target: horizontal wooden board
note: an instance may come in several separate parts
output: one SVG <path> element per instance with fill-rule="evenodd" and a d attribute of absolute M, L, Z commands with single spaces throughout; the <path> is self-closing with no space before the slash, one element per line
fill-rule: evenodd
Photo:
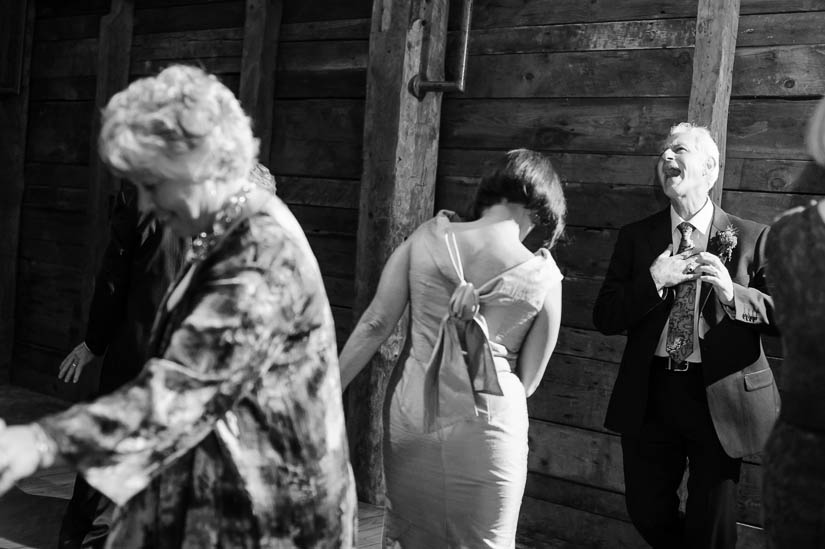
<path fill-rule="evenodd" d="M 463 96 L 468 98 L 609 97 L 686 97 L 690 95 L 693 59 L 691 50 L 681 49 L 624 50 L 550 53 L 531 53 L 471 56 L 468 61 L 466 90 Z"/>
<path fill-rule="evenodd" d="M 616 435 L 590 431 L 562 425 L 533 420 L 530 426 L 530 453 L 528 459 L 530 472 L 554 477 L 584 485 L 619 493 L 624 493 L 624 483 L 620 437 Z M 745 524 L 761 525 L 761 466 L 747 462 L 743 464 L 739 486 L 738 519 Z"/>
<path fill-rule="evenodd" d="M 607 0 L 594 0 L 587 2 L 576 0 L 535 0 L 528 2 L 517 0 L 504 0 L 475 7 L 472 24 L 474 28 L 498 28 L 519 26 L 660 19 L 685 18 L 696 17 L 697 1 L 680 2 L 676 0 L 666 0 L 655 2 L 648 0 L 626 0 L 622 2 L 611 2 Z M 740 15 L 767 13 L 804 12 L 824 10 L 825 4 L 820 0 L 741 0 Z M 451 4 L 451 23 L 459 20 L 460 3 L 455 2 Z"/>
<path fill-rule="evenodd" d="M 299 2 L 284 2 L 282 23 L 287 24 L 310 22 L 333 21 L 370 18 L 372 14 L 372 2 L 364 0 L 353 1 L 327 0 L 306 0 Z"/>
<path fill-rule="evenodd" d="M 328 276 L 324 276 L 323 280 L 330 305 L 343 308 L 352 309 L 354 298 L 354 280 L 351 278 L 339 278 Z M 349 319 L 341 328 L 349 331 L 350 322 Z"/>
<path fill-rule="evenodd" d="M 96 38 L 88 38 L 86 39 L 35 42 L 32 53 L 31 78 L 36 79 L 75 76 L 97 75 L 97 49 L 98 42 Z"/>
<path fill-rule="evenodd" d="M 102 14 L 91 14 L 89 15 L 79 15 L 62 17 L 46 18 L 42 18 L 36 22 L 34 38 L 35 42 L 91 38 L 95 38 L 99 35 L 100 22 Z"/>
<path fill-rule="evenodd" d="M 791 208 L 810 204 L 811 200 L 819 197 L 814 195 L 798 194 L 751 192 L 728 191 L 723 194 L 722 201 L 722 207 L 728 212 L 741 217 L 766 224 L 771 224 L 779 214 Z"/>
<path fill-rule="evenodd" d="M 243 28 L 222 28 L 212 29 L 177 31 L 137 35 L 132 39 L 131 60 L 132 64 L 140 63 L 146 60 L 224 57 L 238 57 L 242 56 L 243 40 Z"/>
<path fill-rule="evenodd" d="M 366 40 L 356 41 L 330 41 L 285 43 L 279 46 L 275 94 L 277 98 L 316 98 L 320 97 L 343 98 L 364 98 L 366 88 L 366 65 L 368 53 L 368 44 Z"/>
<path fill-rule="evenodd" d="M 690 94 L 693 62 L 692 47 L 675 49 L 611 50 L 576 52 L 526 53 L 471 56 L 468 61 L 467 86 L 464 97 L 484 98 L 617 97 L 684 97 Z M 818 96 L 825 93 L 825 65 L 822 45 L 799 45 L 795 46 L 738 48 L 736 52 L 731 93 L 735 97 L 779 97 Z"/>
<path fill-rule="evenodd" d="M 308 235 L 308 239 L 313 252 L 318 261 L 323 276 L 353 280 L 355 271 L 355 256 L 356 240 L 354 236 L 340 236 L 333 234 L 313 234 L 311 231 Z"/>
<path fill-rule="evenodd" d="M 551 359 L 543 379 L 535 394 L 527 401 L 531 418 L 599 431 L 603 430 L 603 425 L 607 406 L 618 371 L 618 363 L 601 360 L 596 360 L 555 353 Z"/>
<path fill-rule="evenodd" d="M 268 163 L 273 173 L 294 176 L 359 179 L 362 168 L 361 148 L 363 130 L 364 102 L 359 100 L 341 99 L 276 101 L 274 107 L 273 125 L 274 131 L 271 157 Z"/>
<path fill-rule="evenodd" d="M 27 184 L 24 189 L 23 200 L 23 208 L 36 208 L 46 210 L 58 210 L 82 213 L 86 208 L 87 204 L 86 202 L 88 193 L 85 189 L 74 187 L 59 187 L 55 185 L 45 186 Z"/>
<path fill-rule="evenodd" d="M 87 75 L 85 76 L 68 76 L 33 79 L 30 84 L 30 101 L 94 101 L 96 89 L 96 76 Z"/>
<path fill-rule="evenodd" d="M 281 71 L 305 71 L 309 72 L 336 71 L 355 69 L 366 70 L 369 46 L 368 40 L 328 40 L 324 41 L 285 43 L 279 45 L 277 69 Z"/>
<path fill-rule="evenodd" d="M 25 177 L 26 185 L 39 186 L 48 186 L 80 189 L 84 189 L 88 188 L 88 179 L 90 176 L 90 169 L 84 165 L 72 165 L 27 163 L 25 166 Z"/>
<path fill-rule="evenodd" d="M 29 121 L 27 133 L 26 162 L 77 164 L 88 164 L 90 156 L 91 128 L 93 109 L 93 102 L 30 102 Z"/>
<path fill-rule="evenodd" d="M 245 18 L 245 4 L 241 1 L 223 2 L 213 2 L 199 9 L 195 9 L 191 6 L 169 6 L 146 8 L 135 7 L 134 16 L 134 33 L 136 37 L 142 34 L 172 32 L 193 31 L 211 29 L 243 27 Z"/>
<path fill-rule="evenodd" d="M 360 181 L 352 179 L 332 179 L 299 177 L 276 175 L 277 194 L 286 204 L 321 206 L 358 209 L 360 197 L 359 193 Z"/>
<path fill-rule="evenodd" d="M 291 205 L 290 209 L 308 236 L 336 235 L 340 237 L 354 237 L 357 232 L 358 211 L 350 209 L 296 205 Z"/>
<path fill-rule="evenodd" d="M 79 271 L 85 266 L 88 260 L 86 258 L 86 246 L 78 244 L 69 244 L 62 242 L 32 238 L 27 234 L 21 234 L 20 239 L 20 258 L 34 261 L 55 264 L 75 269 Z"/>
<path fill-rule="evenodd" d="M 70 244 L 87 245 L 85 234 L 85 226 L 89 218 L 82 212 L 73 212 L 49 210 L 30 208 L 24 208 L 21 212 L 20 234 L 29 238 Z"/>
<path fill-rule="evenodd" d="M 631 523 L 605 516 L 591 513 L 582 510 L 527 496 L 523 500 L 517 531 L 517 543 L 534 549 L 543 548 L 560 548 L 569 549 L 580 547 L 607 549 L 642 549 L 646 544 Z"/>
<path fill-rule="evenodd" d="M 238 56 L 234 57 L 184 57 L 173 59 L 146 59 L 134 61 L 130 66 L 130 81 L 136 77 L 153 76 L 165 68 L 173 64 L 183 64 L 196 66 L 211 74 L 220 75 L 232 74 L 235 75 L 240 72 L 241 62 L 241 58 Z"/>
<path fill-rule="evenodd" d="M 441 143 L 444 148 L 479 149 L 501 149 L 524 147 L 557 152 L 614 153 L 633 154 L 658 154 L 662 137 L 671 125 L 680 121 L 686 116 L 686 101 L 680 98 L 620 99 L 594 98 L 590 99 L 445 99 L 442 111 Z M 803 142 L 804 124 L 799 122 L 809 119 L 817 101 L 757 100 L 735 99 L 730 102 L 727 143 L 727 153 L 731 157 L 773 159 L 807 159 Z"/>
<path fill-rule="evenodd" d="M 602 278 L 607 270 L 617 237 L 618 231 L 613 229 L 592 229 L 570 226 L 566 230 L 562 240 L 553 250 L 553 254 L 564 275 L 581 278 Z"/>
<path fill-rule="evenodd" d="M 821 30 L 825 20 L 825 11 L 804 11 L 793 13 L 770 13 L 740 16 L 737 40 L 737 47 L 813 44 L 818 44 L 822 42 Z M 819 8 L 825 8 L 825 4 L 820 3 Z M 776 12 L 782 11 L 776 8 Z"/>
<path fill-rule="evenodd" d="M 65 0 L 38 0 L 36 4 L 36 15 L 38 20 L 42 18 L 61 17 L 68 17 L 87 14 L 102 14 L 108 12 L 110 7 L 110 0 L 89 0 L 82 2 L 65 2 Z"/>
<path fill-rule="evenodd" d="M 815 164 L 809 160 L 795 160 L 756 158 L 738 158 L 728 155 L 725 163 L 724 186 L 725 190 L 739 190 L 812 194 L 825 192 L 822 182 L 825 178 L 825 171 L 817 169 Z M 568 182 L 643 185 L 655 185 L 653 171 L 658 158 L 653 155 L 624 155 L 547 152 L 548 157 L 563 180 Z M 439 176 L 458 176 L 466 178 L 462 183 L 465 192 L 473 194 L 478 177 L 491 171 L 505 150 L 482 150 L 442 148 L 439 152 Z"/>
<path fill-rule="evenodd" d="M 612 363 L 620 362 L 627 338 L 621 335 L 606 336 L 594 330 L 583 329 L 567 326 L 561 326 L 556 348 L 554 353 L 568 355 L 575 357 L 589 358 Z"/>
<path fill-rule="evenodd" d="M 286 42 L 299 41 L 369 39 L 371 19 L 363 18 L 323 21 L 311 21 L 300 23 L 282 23 L 279 37 L 283 46 Z"/>
<path fill-rule="evenodd" d="M 586 512 L 625 521 L 630 521 L 626 508 L 624 494 L 619 492 L 602 489 L 538 473 L 528 472 L 525 490 L 525 496 L 565 506 L 579 509 Z"/>
<path fill-rule="evenodd" d="M 469 45 L 470 56 L 499 54 L 613 50 L 676 48 L 692 48 L 695 43 L 695 11 L 693 17 L 669 19 L 649 19 L 571 24 L 534 25 L 497 28 L 472 28 Z M 825 25 L 825 11 L 814 12 L 744 15 L 740 17 L 736 48 L 811 44 L 822 44 L 820 29 Z M 459 32 L 453 31 L 449 35 L 448 52 L 455 54 L 458 48 Z"/>
<path fill-rule="evenodd" d="M 501 54 L 612 50 L 683 48 L 694 46 L 695 17 L 678 19 L 650 19 L 630 21 L 614 21 L 597 23 L 533 25 L 505 28 L 472 28 L 469 45 L 469 52 L 471 56 Z M 460 33 L 454 31 L 449 34 L 448 52 L 456 52 Z"/>
<path fill-rule="evenodd" d="M 79 337 L 80 287 L 81 274 L 76 268 L 22 259 L 18 264 L 19 280 L 25 282 L 17 285 L 15 340 L 60 349 L 75 345 Z"/>
<path fill-rule="evenodd" d="M 448 98 L 443 102 L 440 141 L 443 148 L 484 149 L 505 149 L 523 147 L 562 152 L 658 154 L 660 141 L 667 129 L 687 116 L 687 99 L 525 99 L 477 100 Z"/>

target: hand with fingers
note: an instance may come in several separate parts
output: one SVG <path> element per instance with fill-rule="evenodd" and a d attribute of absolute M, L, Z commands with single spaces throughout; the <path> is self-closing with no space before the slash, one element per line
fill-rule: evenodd
<path fill-rule="evenodd" d="M 56 454 L 56 443 L 36 424 L 13 426 L 6 426 L 4 422 L 0 419 L 0 495 L 6 493 L 16 482 L 29 476 L 41 468 L 47 468 L 55 462 Z"/>
<path fill-rule="evenodd" d="M 706 252 L 701 252 L 695 256 L 696 264 L 695 272 L 700 280 L 708 283 L 712 285 L 719 300 L 724 305 L 731 306 L 734 301 L 734 293 L 733 282 L 727 269 L 720 258 L 712 253 Z"/>
<path fill-rule="evenodd" d="M 675 286 L 689 280 L 695 280 L 699 276 L 693 271 L 697 264 L 696 258 L 699 252 L 694 249 L 689 249 L 677 254 L 672 255 L 672 245 L 669 245 L 654 261 L 651 265 L 649 270 L 652 278 L 656 286 L 657 291 L 661 292 L 665 288 Z"/>
<path fill-rule="evenodd" d="M 85 367 L 96 357 L 83 341 L 71 351 L 61 363 L 58 374 L 58 378 L 62 381 L 68 383 L 68 382 L 77 383 Z"/>

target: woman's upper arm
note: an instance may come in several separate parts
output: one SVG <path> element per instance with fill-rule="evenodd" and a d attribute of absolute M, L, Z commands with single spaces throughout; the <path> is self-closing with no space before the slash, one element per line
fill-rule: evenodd
<path fill-rule="evenodd" d="M 549 360 L 557 342 L 561 318 L 561 283 L 557 282 L 548 289 L 545 300 L 522 345 L 518 361 L 518 374 L 525 388 L 528 398 L 538 388 Z"/>
<path fill-rule="evenodd" d="M 409 299 L 410 241 L 405 241 L 392 254 L 383 268 L 375 295 L 349 337 L 339 356 L 342 388 L 346 388 L 348 385 L 369 361 L 384 341 L 389 337 L 405 310 Z"/>
<path fill-rule="evenodd" d="M 382 271 L 375 295 L 360 321 L 372 323 L 383 333 L 387 336 L 391 333 L 404 311 L 409 299 L 410 241 L 405 241 L 390 256 Z"/>

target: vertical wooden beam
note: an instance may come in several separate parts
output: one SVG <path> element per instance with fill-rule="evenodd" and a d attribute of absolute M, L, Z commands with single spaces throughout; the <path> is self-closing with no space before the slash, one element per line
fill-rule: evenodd
<path fill-rule="evenodd" d="M 719 177 L 711 193 L 711 198 L 716 204 L 720 204 L 723 187 L 723 180 L 726 144 L 727 122 L 734 59 L 739 20 L 740 0 L 699 0 L 698 7 L 692 83 L 689 106 L 688 121 L 708 127 L 719 148 L 720 156 L 720 166 Z"/>
<path fill-rule="evenodd" d="M 88 257 L 84 267 L 81 290 L 81 314 L 74 327 L 73 339 L 80 340 L 83 336 L 82 330 L 86 323 L 94 287 L 94 279 L 107 241 L 111 200 L 119 188 L 118 180 L 110 173 L 98 155 L 97 144 L 100 127 L 100 112 L 115 93 L 125 88 L 129 81 L 130 55 L 132 41 L 134 17 L 134 0 L 112 0 L 110 13 L 101 18 L 98 46 L 95 110 L 93 117 L 90 147 L 90 177 L 86 208 L 88 219 L 86 237 Z"/>
<path fill-rule="evenodd" d="M 28 112 L 29 108 L 29 81 L 35 11 L 34 1 L 23 2 L 25 22 L 21 31 L 24 35 L 19 92 L 0 95 L 0 158 L 0 210 L 0 284 L 0 384 L 9 380 L 14 343 L 16 283 L 20 222 L 24 188 L 24 170 Z"/>
<path fill-rule="evenodd" d="M 269 164 L 272 135 L 276 61 L 283 8 L 283 0 L 247 0 L 244 32 L 239 95 L 242 106 L 251 117 L 255 133 L 260 140 L 260 159 Z"/>
<path fill-rule="evenodd" d="M 361 184 L 357 249 L 355 318 L 359 317 L 373 296 L 384 264 L 391 253 L 417 226 L 433 214 L 441 102 L 441 94 L 429 93 L 419 102 L 407 88 L 413 76 L 424 70 L 429 79 L 442 81 L 447 28 L 447 2 L 422 0 L 374 0 L 371 25 L 363 148 L 363 171 Z M 348 389 L 348 430 L 353 465 L 360 500 L 372 503 L 383 504 L 382 410 L 388 377 L 400 353 L 405 331 L 400 326 Z"/>

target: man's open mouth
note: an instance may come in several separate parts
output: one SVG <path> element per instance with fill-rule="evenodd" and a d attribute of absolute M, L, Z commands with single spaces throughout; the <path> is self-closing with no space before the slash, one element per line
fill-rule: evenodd
<path fill-rule="evenodd" d="M 676 177 L 680 176 L 682 172 L 681 172 L 680 168 L 668 166 L 664 168 L 663 172 L 666 177 Z"/>

